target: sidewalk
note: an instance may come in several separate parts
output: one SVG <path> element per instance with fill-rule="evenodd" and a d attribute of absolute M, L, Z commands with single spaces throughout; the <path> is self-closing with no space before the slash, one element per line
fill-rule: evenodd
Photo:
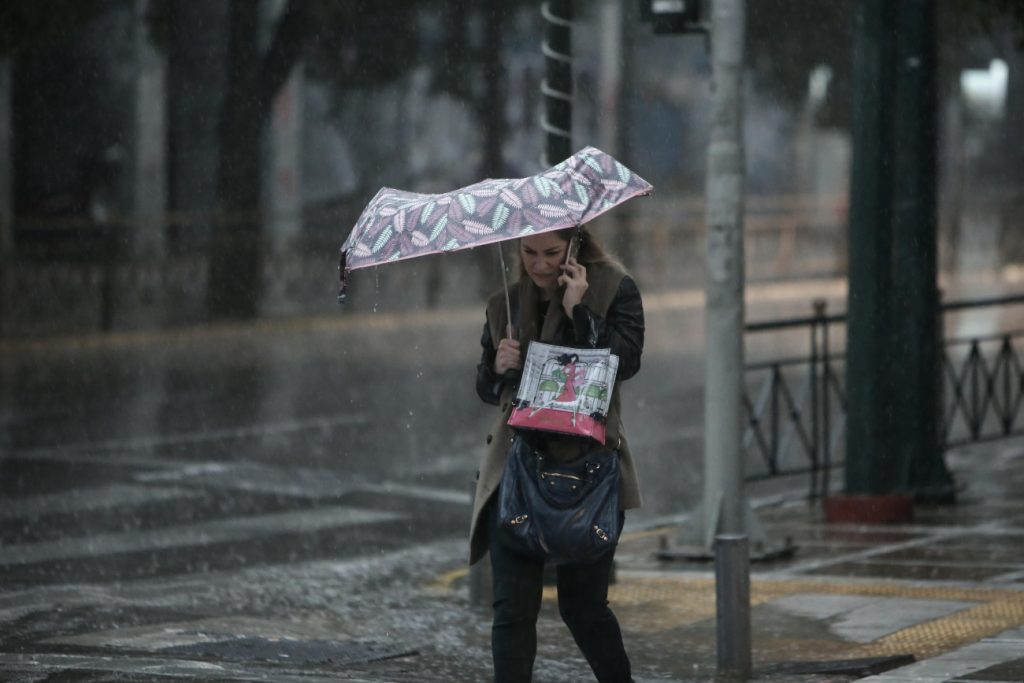
<path fill-rule="evenodd" d="M 1024 441 L 1008 441 L 950 451 L 948 461 L 963 489 L 955 506 L 917 507 L 913 524 L 869 527 L 825 524 L 819 509 L 800 502 L 759 509 L 770 543 L 792 539 L 799 549 L 791 560 L 753 564 L 751 588 L 754 674 L 757 681 L 820 683 L 859 680 L 872 683 L 1024 682 L 1024 496 Z M 617 553 L 617 579 L 609 598 L 620 620 L 638 683 L 652 681 L 709 681 L 715 675 L 715 608 L 712 564 L 667 562 L 656 559 L 657 550 L 676 543 L 681 527 L 676 525 L 628 532 Z M 541 645 L 535 681 L 588 680 L 585 666 L 557 615 L 554 588 L 547 591 L 539 628 Z M 456 572 L 432 584 L 431 590 L 468 599 L 466 572 Z M 571 675 L 551 662 L 575 661 L 578 666 Z"/>

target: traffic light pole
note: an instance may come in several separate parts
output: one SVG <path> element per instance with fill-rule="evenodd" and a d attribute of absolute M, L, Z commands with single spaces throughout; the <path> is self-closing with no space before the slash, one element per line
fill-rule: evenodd
<path fill-rule="evenodd" d="M 745 159 L 743 133 L 743 82 L 745 15 L 745 0 L 714 0 L 711 6 L 710 37 L 712 71 L 711 118 L 706 191 L 706 215 L 707 269 L 705 283 L 705 363 L 704 486 L 702 503 L 681 533 L 679 548 L 660 552 L 662 559 L 712 558 L 715 554 L 715 538 L 720 534 L 747 535 L 754 559 L 769 556 L 764 531 L 747 499 L 744 473 L 742 439 L 745 424 L 743 412 L 744 378 L 744 217 Z"/>

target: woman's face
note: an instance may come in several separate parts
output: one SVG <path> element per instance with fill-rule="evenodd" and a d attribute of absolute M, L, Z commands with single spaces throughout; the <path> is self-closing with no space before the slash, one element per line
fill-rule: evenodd
<path fill-rule="evenodd" d="M 559 237 L 557 233 L 550 232 L 526 237 L 520 240 L 520 256 L 525 269 L 534 284 L 543 289 L 553 288 L 561 274 L 560 266 L 564 263 L 568 242 Z"/>

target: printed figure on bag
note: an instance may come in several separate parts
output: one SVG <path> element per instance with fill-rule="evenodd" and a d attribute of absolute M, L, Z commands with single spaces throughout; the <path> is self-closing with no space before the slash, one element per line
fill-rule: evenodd
<path fill-rule="evenodd" d="M 585 436 L 603 443 L 605 430 L 603 423 L 608 411 L 612 387 L 617 369 L 618 358 L 606 350 L 578 350 L 535 343 L 531 344 L 524 370 L 524 375 L 509 424 L 517 427 Z"/>
<path fill-rule="evenodd" d="M 542 371 L 533 412 L 545 408 L 588 414 L 600 411 L 601 404 L 608 398 L 608 386 L 603 380 L 607 363 L 588 363 L 580 361 L 577 353 L 561 355 L 546 362 Z"/>

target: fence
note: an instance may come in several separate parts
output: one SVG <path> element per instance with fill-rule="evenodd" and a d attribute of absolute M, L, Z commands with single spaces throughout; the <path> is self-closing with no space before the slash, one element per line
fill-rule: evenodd
<path fill-rule="evenodd" d="M 1024 370 L 1021 365 L 1024 354 L 1024 329 L 974 337 L 958 337 L 947 340 L 944 345 L 943 362 L 944 393 L 945 399 L 942 434 L 947 447 L 1004 438 L 1024 433 L 1024 420 L 1021 416 L 1021 405 L 1024 400 Z M 951 313 L 1024 303 L 1024 295 L 950 303 L 943 307 L 945 312 Z"/>
<path fill-rule="evenodd" d="M 845 353 L 837 350 L 835 328 L 846 324 L 846 314 L 827 315 L 825 301 L 817 300 L 813 316 L 747 324 L 747 336 L 796 332 L 806 335 L 810 353 L 806 356 L 747 364 L 744 400 L 748 421 L 744 441 L 750 481 L 789 475 L 810 474 L 809 499 L 821 498 L 829 494 L 831 469 L 843 463 L 847 400 L 844 381 Z M 941 430 L 944 448 L 1024 434 L 1024 360 L 1024 329 L 976 337 L 957 337 L 943 340 L 941 371 L 943 376 Z M 1019 295 L 943 303 L 941 307 L 945 329 L 952 316 L 985 308 L 1024 304 L 1024 295 Z"/>

